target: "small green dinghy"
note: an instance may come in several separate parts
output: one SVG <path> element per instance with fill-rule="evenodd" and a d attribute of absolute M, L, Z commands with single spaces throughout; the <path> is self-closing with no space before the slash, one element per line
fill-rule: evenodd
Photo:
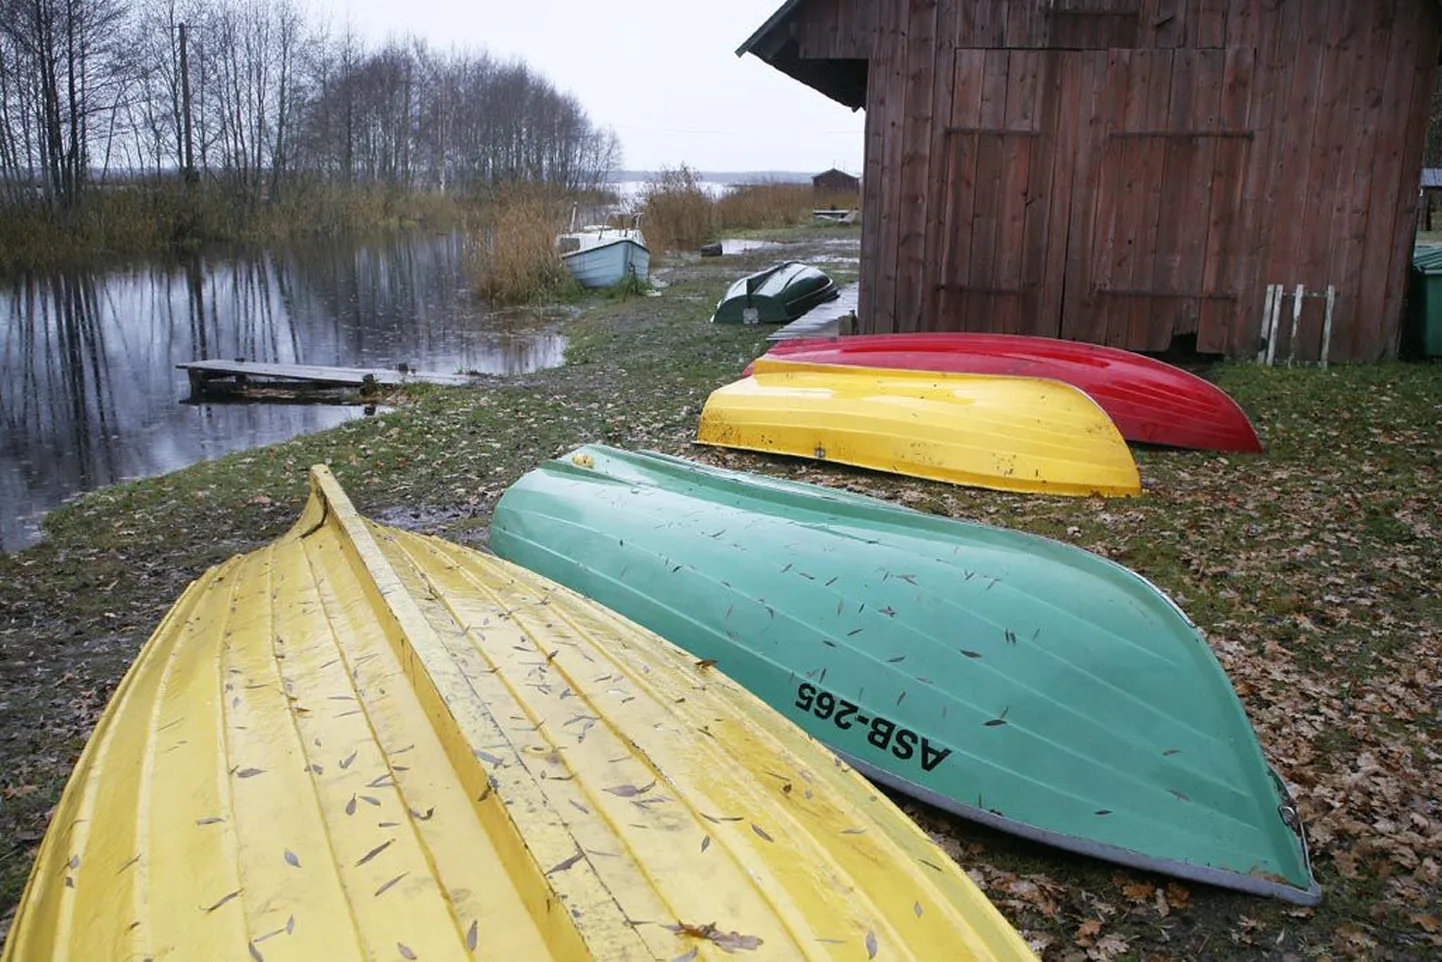
<path fill-rule="evenodd" d="M 1196 626 L 1150 582 L 1099 556 L 1048 539 L 924 514 L 839 491 L 721 470 L 663 456 L 588 445 L 528 473 L 506 492 L 494 510 L 492 550 L 608 606 L 716 665 L 878 782 L 966 817 L 1027 837 L 1116 862 L 1303 904 L 1319 901 L 1296 809 L 1268 764 L 1229 681 Z"/>
<path fill-rule="evenodd" d="M 787 261 L 737 280 L 718 304 L 712 318 L 712 323 L 784 323 L 795 320 L 817 305 L 840 297 L 838 289 L 830 277 L 819 269 L 796 261 Z"/>

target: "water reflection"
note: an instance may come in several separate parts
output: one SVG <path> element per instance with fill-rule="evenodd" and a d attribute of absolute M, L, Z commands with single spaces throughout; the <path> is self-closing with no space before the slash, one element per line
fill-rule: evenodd
<path fill-rule="evenodd" d="M 370 244 L 336 243 L 274 252 L 197 256 L 180 263 L 150 263 L 101 271 L 52 273 L 0 282 L 0 550 L 12 551 L 36 539 L 38 517 L 68 496 L 116 481 L 170 471 L 201 459 L 334 426 L 362 414 L 361 408 L 317 405 L 180 404 L 188 393 L 187 378 L 174 364 L 192 359 L 243 357 L 255 361 L 392 368 L 403 362 L 418 370 L 516 375 L 561 363 L 565 340 L 527 316 L 492 317 L 469 298 L 460 238 L 445 236 Z"/>

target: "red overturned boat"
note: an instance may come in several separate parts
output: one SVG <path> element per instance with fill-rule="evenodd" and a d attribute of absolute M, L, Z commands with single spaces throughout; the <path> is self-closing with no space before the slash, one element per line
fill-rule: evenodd
<path fill-rule="evenodd" d="M 1116 348 L 1035 336 L 971 333 L 867 335 L 786 341 L 773 345 L 768 356 L 807 362 L 962 373 L 1046 378 L 1064 382 L 1087 393 L 1110 416 L 1126 440 L 1177 447 L 1234 452 L 1261 452 L 1262 446 L 1247 416 L 1231 397 L 1208 381 L 1165 362 Z"/>

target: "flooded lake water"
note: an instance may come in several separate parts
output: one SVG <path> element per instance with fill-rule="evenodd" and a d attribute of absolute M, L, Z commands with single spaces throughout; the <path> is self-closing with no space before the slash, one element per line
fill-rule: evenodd
<path fill-rule="evenodd" d="M 432 235 L 375 242 L 337 242 L 271 251 L 199 255 L 189 258 L 0 279 L 0 551 L 14 551 L 38 539 L 42 514 L 77 493 L 128 479 L 164 473 L 197 461 L 331 427 L 365 413 L 357 406 L 305 404 L 186 403 L 189 379 L 176 363 L 207 358 L 395 369 L 402 362 L 419 371 L 521 374 L 562 363 L 565 340 L 533 315 L 491 314 L 469 294 L 461 237 Z"/>

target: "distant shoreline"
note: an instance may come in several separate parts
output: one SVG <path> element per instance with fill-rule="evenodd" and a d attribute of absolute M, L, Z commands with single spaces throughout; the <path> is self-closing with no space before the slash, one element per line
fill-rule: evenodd
<path fill-rule="evenodd" d="M 695 176 L 698 180 L 715 183 L 732 184 L 786 183 L 810 183 L 812 179 L 819 171 L 812 172 L 769 170 L 757 171 L 696 171 Z M 640 181 L 645 182 L 657 179 L 663 171 L 633 170 L 621 170 L 612 174 L 608 183 L 619 183 Z"/>

